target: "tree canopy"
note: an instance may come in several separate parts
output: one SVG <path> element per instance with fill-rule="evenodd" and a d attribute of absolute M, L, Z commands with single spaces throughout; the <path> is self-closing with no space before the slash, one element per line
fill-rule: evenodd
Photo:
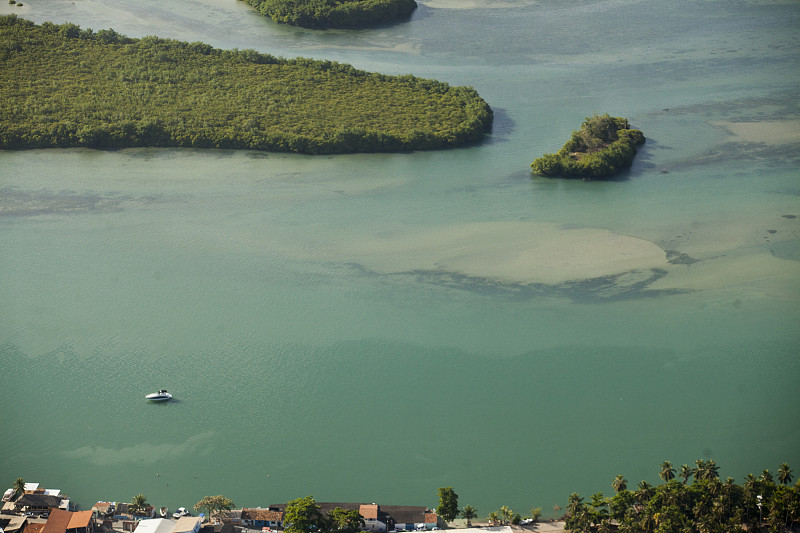
<path fill-rule="evenodd" d="M 253 6 L 262 14 L 269 17 L 276 22 L 311 28 L 361 28 L 401 21 L 408 18 L 418 6 L 415 0 L 243 0 L 249 5 Z"/>
<path fill-rule="evenodd" d="M 580 177 L 586 179 L 606 177 L 611 176 L 630 166 L 637 152 L 636 146 L 645 142 L 645 138 L 641 131 L 630 128 L 628 120 L 621 117 L 612 117 L 607 114 L 587 117 L 579 130 L 573 131 L 571 138 L 556 154 L 545 154 L 531 163 L 532 171 L 536 174 L 547 176 Z"/>
<path fill-rule="evenodd" d="M 285 533 L 311 533 L 317 531 L 326 531 L 325 517 L 322 514 L 313 497 L 309 496 L 292 500 L 287 503 L 284 512 Z"/>
<path fill-rule="evenodd" d="M 214 518 L 222 512 L 233 509 L 235 504 L 232 499 L 227 498 L 221 495 L 215 496 L 206 496 L 194 505 L 195 512 L 205 509 L 209 518 Z"/>
<path fill-rule="evenodd" d="M 588 503 L 575 492 L 568 498 L 566 528 L 576 533 L 601 531 L 616 522 L 620 531 L 665 533 L 682 532 L 727 533 L 760 530 L 764 526 L 774 533 L 790 530 L 800 519 L 800 483 L 790 487 L 785 484 L 776 484 L 767 471 L 758 476 L 749 474 L 741 486 L 731 477 L 722 482 L 718 476 L 718 468 L 713 460 L 700 460 L 692 483 L 688 485 L 671 477 L 661 485 L 653 486 L 643 481 L 636 490 L 621 489 L 613 497 L 606 497 L 601 493 L 594 494 Z M 661 463 L 661 473 L 672 467 Z M 785 463 L 780 466 L 785 470 L 790 467 Z"/>
<path fill-rule="evenodd" d="M 436 510 L 438 515 L 448 522 L 455 520 L 459 513 L 458 502 L 458 496 L 452 487 L 438 488 L 439 504 Z"/>
<path fill-rule="evenodd" d="M 334 533 L 359 533 L 362 529 L 365 523 L 363 518 L 357 510 L 347 510 L 337 507 L 329 512 L 328 517 L 328 530 Z"/>
<path fill-rule="evenodd" d="M 13 491 L 12 499 L 16 499 L 24 494 L 25 488 L 25 483 L 24 479 L 20 477 L 16 479 L 13 483 L 12 487 Z"/>
<path fill-rule="evenodd" d="M 128 506 L 128 510 L 133 516 L 142 514 L 146 511 L 149 506 L 147 499 L 147 497 L 140 493 L 133 497 L 131 502 Z"/>
<path fill-rule="evenodd" d="M 402 151 L 451 147 L 480 140 L 492 123 L 492 110 L 474 89 L 408 75 L 392 76 L 365 72 L 345 64 L 300 58 L 281 59 L 251 50 L 220 50 L 199 42 L 191 43 L 154 37 L 131 39 L 111 30 L 91 31 L 70 23 L 37 25 L 14 15 L 0 16 L 0 133 L 0 149 L 79 147 L 109 149 L 144 146 L 252 149 L 313 154 L 329 153 Z"/>

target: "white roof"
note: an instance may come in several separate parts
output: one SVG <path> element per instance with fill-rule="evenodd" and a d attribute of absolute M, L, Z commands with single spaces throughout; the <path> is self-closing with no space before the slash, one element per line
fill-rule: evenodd
<path fill-rule="evenodd" d="M 26 482 L 24 485 L 24 489 L 25 491 L 34 490 L 38 489 L 40 483 L 36 482 Z"/>
<path fill-rule="evenodd" d="M 177 523 L 171 533 L 190 533 L 199 531 L 201 525 L 202 517 L 182 517 L 178 519 Z"/>
<path fill-rule="evenodd" d="M 157 519 L 151 519 L 141 520 L 134 531 L 134 533 L 171 533 L 175 525 L 174 521 L 166 519 L 159 518 Z"/>

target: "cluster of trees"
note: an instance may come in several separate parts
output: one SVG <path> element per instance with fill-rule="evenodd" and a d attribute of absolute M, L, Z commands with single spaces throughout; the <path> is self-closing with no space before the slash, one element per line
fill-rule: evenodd
<path fill-rule="evenodd" d="M 631 129 L 628 120 L 621 117 L 611 117 L 607 113 L 586 118 L 579 130 L 573 132 L 569 141 L 555 154 L 545 154 L 531 163 L 532 172 L 540 175 L 553 176 L 578 177 L 588 179 L 611 176 L 630 166 L 637 152 L 637 145 L 644 143 L 646 139 L 640 130 Z"/>
<path fill-rule="evenodd" d="M 337 507 L 326 515 L 321 512 L 312 495 L 289 501 L 284 510 L 285 533 L 359 533 L 364 525 L 364 520 L 357 510 L 347 510 Z"/>
<path fill-rule="evenodd" d="M 270 17 L 275 22 L 316 29 L 325 28 L 340 28 L 347 29 L 362 28 L 406 20 L 418 6 L 415 0 L 243 0 L 249 5 L 253 6 L 263 15 Z"/>
<path fill-rule="evenodd" d="M 465 505 L 463 509 L 459 510 L 458 505 L 458 496 L 452 487 L 444 487 L 438 489 L 439 503 L 436 510 L 438 515 L 448 522 L 452 521 L 459 516 L 465 519 L 467 523 L 467 527 L 471 527 L 471 521 L 478 517 L 477 509 L 470 505 Z M 498 511 L 490 512 L 487 519 L 490 523 L 496 525 L 520 524 L 523 520 L 522 516 L 511 509 L 507 506 L 501 506 Z M 542 509 L 538 507 L 533 507 L 530 511 L 530 521 L 536 521 L 541 517 Z"/>
<path fill-rule="evenodd" d="M 0 16 L 0 127 L 0 149 L 63 147 L 119 148 L 143 146 L 249 149 L 306 153 L 388 152 L 451 147 L 480 140 L 492 124 L 492 110 L 474 89 L 408 75 L 390 76 L 358 70 L 347 64 L 301 58 L 285 60 L 251 50 L 220 50 L 199 42 L 190 43 L 153 37 L 131 39 L 111 30 L 92 31 L 70 23 L 37 25 L 14 15 Z"/>
<path fill-rule="evenodd" d="M 790 531 L 800 519 L 800 482 L 791 487 L 792 471 L 787 463 L 779 465 L 777 483 L 767 469 L 758 476 L 749 474 L 741 486 L 732 478 L 721 481 L 718 475 L 719 469 L 713 460 L 697 460 L 694 468 L 684 464 L 677 472 L 669 461 L 663 461 L 659 476 L 665 483 L 654 487 L 645 481 L 640 482 L 636 490 L 628 490 L 625 476 L 619 475 L 611 482 L 615 493 L 612 497 L 605 497 L 602 492 L 594 493 L 587 503 L 577 492 L 570 495 L 566 509 L 566 528 L 575 533 L 618 531 L 633 533 L 727 533 L 759 530 L 766 525 L 772 533 Z"/>

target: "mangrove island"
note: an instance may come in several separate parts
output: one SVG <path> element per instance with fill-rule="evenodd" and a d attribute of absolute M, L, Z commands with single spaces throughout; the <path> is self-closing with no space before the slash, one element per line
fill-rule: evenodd
<path fill-rule="evenodd" d="M 587 117 L 579 130 L 573 132 L 570 140 L 555 154 L 545 154 L 531 163 L 532 171 L 536 174 L 546 176 L 558 176 L 587 179 L 609 177 L 630 166 L 637 152 L 636 146 L 645 142 L 645 138 L 641 130 L 631 129 L 627 118 L 612 117 L 607 114 Z"/>
<path fill-rule="evenodd" d="M 418 6 L 415 0 L 243 0 L 249 5 L 253 6 L 263 15 L 269 17 L 275 22 L 315 29 L 333 28 L 346 29 L 354 29 L 371 27 L 407 20 Z"/>
<path fill-rule="evenodd" d="M 452 147 L 480 140 L 492 124 L 493 111 L 474 89 L 408 75 L 394 76 L 365 72 L 346 64 L 301 58 L 284 59 L 250 50 L 221 50 L 200 42 L 191 43 L 154 37 L 128 38 L 110 29 L 94 32 L 71 23 L 38 25 L 14 15 L 0 16 L 0 94 L 0 149 L 23 149 L 61 147 L 85 147 L 107 149 L 134 147 L 182 147 L 248 149 L 312 154 L 422 150 Z"/>

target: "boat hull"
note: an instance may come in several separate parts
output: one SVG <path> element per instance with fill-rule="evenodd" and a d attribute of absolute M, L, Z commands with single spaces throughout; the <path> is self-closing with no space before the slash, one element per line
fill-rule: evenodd
<path fill-rule="evenodd" d="M 170 394 L 150 394 L 146 396 L 146 400 L 157 402 L 163 402 L 172 399 L 172 395 Z"/>

